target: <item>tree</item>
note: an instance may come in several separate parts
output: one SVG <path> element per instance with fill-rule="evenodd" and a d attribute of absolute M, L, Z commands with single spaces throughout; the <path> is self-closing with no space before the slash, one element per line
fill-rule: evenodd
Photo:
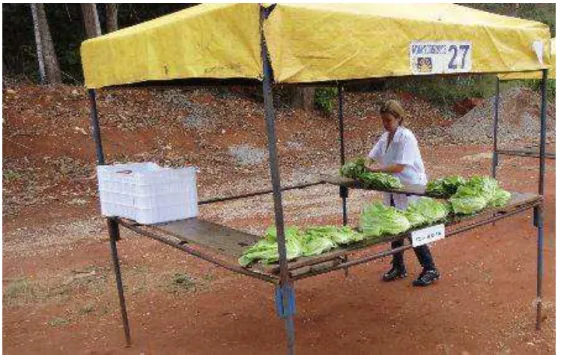
<path fill-rule="evenodd" d="M 57 84 L 62 82 L 62 78 L 58 60 L 56 54 L 53 43 L 45 11 L 44 4 L 40 3 L 32 4 L 32 14 L 34 22 L 34 28 L 36 22 L 36 36 L 37 54 L 40 68 L 41 74 L 46 77 L 46 82 L 50 84 Z"/>
<path fill-rule="evenodd" d="M 39 65 L 40 81 L 41 84 L 45 84 L 46 80 L 45 67 L 43 53 L 41 37 L 38 18 L 37 4 L 31 3 L 31 7 L 33 22 L 34 31 L 36 46 L 38 65 Z"/>
<path fill-rule="evenodd" d="M 87 38 L 93 38 L 101 35 L 101 29 L 98 15 L 97 11 L 96 4 L 92 3 L 82 3 L 81 7 L 86 33 Z"/>
<path fill-rule="evenodd" d="M 290 98 L 293 108 L 303 109 L 307 111 L 313 111 L 314 107 L 314 101 L 315 89 L 312 87 L 294 87 L 290 89 Z"/>
<path fill-rule="evenodd" d="M 111 3 L 107 3 L 106 6 L 107 29 L 108 34 L 109 33 L 118 30 L 118 4 Z"/>

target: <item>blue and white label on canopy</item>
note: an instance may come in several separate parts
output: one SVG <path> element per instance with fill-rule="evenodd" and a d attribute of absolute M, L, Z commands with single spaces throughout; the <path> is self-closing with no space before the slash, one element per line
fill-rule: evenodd
<path fill-rule="evenodd" d="M 426 244 L 445 238 L 445 228 L 444 224 L 437 225 L 414 231 L 411 233 L 412 243 L 413 247 L 417 247 Z"/>
<path fill-rule="evenodd" d="M 448 74 L 451 73 L 466 73 L 472 71 L 472 43 L 469 41 L 413 41 L 410 45 L 410 60 L 411 70 L 414 75 Z"/>

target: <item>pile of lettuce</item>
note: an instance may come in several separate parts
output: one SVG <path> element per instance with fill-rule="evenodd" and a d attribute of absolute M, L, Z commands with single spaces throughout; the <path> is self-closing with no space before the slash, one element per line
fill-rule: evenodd
<path fill-rule="evenodd" d="M 285 234 L 288 261 L 303 256 L 312 256 L 319 255 L 334 248 L 358 242 L 367 238 L 375 238 L 384 235 L 395 235 L 405 232 L 411 228 L 429 225 L 445 220 L 450 212 L 460 215 L 464 215 L 476 213 L 487 207 L 500 207 L 505 205 L 511 197 L 510 193 L 500 188 L 498 182 L 490 177 L 475 176 L 467 180 L 456 176 L 434 181 L 433 188 L 443 194 L 448 194 L 455 189 L 447 204 L 427 197 L 421 197 L 415 201 L 411 202 L 405 211 L 401 211 L 393 207 L 386 206 L 379 202 L 368 204 L 362 210 L 359 221 L 360 233 L 347 226 L 312 226 L 302 229 L 293 226 L 285 227 Z M 258 261 L 264 264 L 272 264 L 279 260 L 276 229 L 273 225 L 267 229 L 262 239 L 252 246 L 246 249 L 238 261 L 244 267 Z M 353 166 L 349 166 L 347 171 L 354 173 L 358 171 L 360 163 Z M 385 187 L 391 184 L 378 176 L 376 180 Z M 377 175 L 363 171 L 358 175 L 364 177 L 368 174 Z"/>
<path fill-rule="evenodd" d="M 287 259 L 292 260 L 301 256 L 312 256 L 319 255 L 336 247 L 341 245 L 345 245 L 363 240 L 365 235 L 355 231 L 351 227 L 345 226 L 340 227 L 334 226 L 311 226 L 301 230 L 297 227 L 285 227 L 285 234 L 287 253 Z M 249 265 L 254 262 L 259 261 L 265 264 L 271 264 L 277 262 L 279 258 L 276 234 L 276 227 L 273 226 L 268 228 L 262 239 L 252 246 L 245 250 L 243 254 L 238 260 L 239 264 L 244 267 Z"/>
<path fill-rule="evenodd" d="M 350 161 L 340 168 L 340 173 L 342 176 L 360 181 L 364 187 L 369 188 L 383 190 L 394 189 L 398 189 L 403 187 L 399 179 L 389 174 L 369 172 L 366 167 L 364 158 L 360 157 Z"/>
<path fill-rule="evenodd" d="M 457 191 L 449 200 L 452 210 L 456 214 L 465 215 L 477 213 L 487 207 L 503 207 L 509 200 L 512 194 L 500 188 L 497 180 L 487 176 L 474 176 L 463 185 L 459 187 Z"/>
<path fill-rule="evenodd" d="M 456 193 L 459 187 L 464 185 L 468 182 L 463 177 L 459 176 L 448 176 L 450 177 L 441 178 L 431 181 L 427 185 L 426 191 L 427 195 L 434 197 L 446 198 L 450 197 Z"/>
<path fill-rule="evenodd" d="M 409 221 L 402 212 L 393 207 L 384 206 L 381 202 L 375 202 L 364 207 L 360 216 L 359 225 L 362 232 L 366 238 L 378 237 L 385 234 L 394 235 L 407 231 L 411 226 Z"/>
<path fill-rule="evenodd" d="M 403 213 L 410 223 L 412 227 L 418 227 L 435 223 L 444 220 L 448 215 L 450 211 L 448 205 L 428 197 L 420 197 L 420 198 L 410 203 L 407 208 Z"/>
<path fill-rule="evenodd" d="M 364 187 L 369 188 L 381 190 L 398 189 L 402 188 L 403 186 L 399 179 L 389 174 L 383 173 L 364 172 L 357 177 Z"/>
<path fill-rule="evenodd" d="M 345 177 L 353 179 L 358 179 L 360 175 L 368 171 L 367 170 L 365 164 L 365 159 L 361 157 L 349 161 L 340 168 L 340 174 Z"/>
<path fill-rule="evenodd" d="M 246 249 L 238 261 L 241 266 L 246 266 L 256 261 L 260 261 L 264 264 L 271 264 L 279 260 L 276 228 L 273 226 L 267 229 L 263 238 L 253 245 Z M 287 253 L 287 259 L 292 260 L 302 255 L 303 251 L 303 247 L 301 241 L 301 231 L 296 227 L 287 227 L 285 230 L 285 237 Z"/>

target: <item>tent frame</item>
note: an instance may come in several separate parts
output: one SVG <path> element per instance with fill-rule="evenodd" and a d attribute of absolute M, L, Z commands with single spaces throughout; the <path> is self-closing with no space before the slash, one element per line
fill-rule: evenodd
<path fill-rule="evenodd" d="M 294 281 L 335 270 L 344 269 L 372 260 L 388 256 L 412 248 L 410 244 L 376 254 L 354 261 L 347 261 L 345 254 L 342 263 L 320 271 L 294 276 L 289 271 L 285 242 L 283 209 L 282 204 L 282 191 L 313 186 L 326 181 L 281 188 L 276 145 L 275 116 L 272 93 L 274 85 L 272 69 L 262 28 L 263 22 L 274 8 L 274 5 L 267 8 L 260 6 L 261 50 L 264 76 L 262 82 L 269 154 L 269 165 L 271 176 L 272 189 L 248 194 L 226 197 L 219 197 L 199 202 L 199 204 L 207 204 L 272 193 L 274 201 L 274 209 L 279 255 L 278 277 L 258 277 L 255 272 L 251 272 L 243 268 L 224 264 L 181 243 L 174 243 L 153 233 L 143 231 L 135 224 L 128 223 L 116 217 L 106 217 L 111 253 L 120 305 L 126 345 L 131 346 L 131 338 L 117 247 L 117 243 L 120 239 L 119 225 L 184 251 L 190 254 L 231 270 L 276 284 L 275 296 L 278 316 L 285 320 L 288 353 L 293 354 L 295 350 L 295 335 L 294 322 L 295 306 Z M 544 225 L 543 221 L 544 207 L 543 199 L 545 170 L 546 96 L 547 69 L 542 70 L 540 151 L 539 152 L 540 164 L 539 197 L 531 203 L 508 213 L 495 213 L 492 218 L 464 227 L 452 232 L 456 234 L 514 215 L 531 208 L 534 212 L 534 225 L 537 229 L 537 270 L 536 329 L 540 330 L 542 305 L 543 253 Z M 90 114 L 93 138 L 95 142 L 98 166 L 106 164 L 102 145 L 95 89 L 88 89 L 91 109 Z M 340 162 L 344 165 L 345 155 L 343 107 L 344 83 L 364 82 L 364 79 L 334 82 L 337 87 L 340 152 Z M 497 149 L 496 134 L 498 127 L 498 94 L 496 100 L 494 127 L 493 165 L 493 176 L 495 176 L 498 156 L 501 152 Z M 340 185 L 340 195 L 342 202 L 342 217 L 344 226 L 348 223 L 347 210 L 348 186 Z M 181 84 L 198 85 L 204 83 L 215 84 L 228 83 L 228 81 L 197 79 L 192 81 L 188 80 L 181 80 Z M 334 83 L 315 83 L 317 85 L 328 86 Z M 397 238 L 404 239 L 405 235 Z"/>

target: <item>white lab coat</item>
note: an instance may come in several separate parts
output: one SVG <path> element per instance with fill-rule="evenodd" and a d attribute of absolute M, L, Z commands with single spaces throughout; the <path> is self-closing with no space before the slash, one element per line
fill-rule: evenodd
<path fill-rule="evenodd" d="M 391 165 L 400 164 L 405 165 L 403 172 L 392 174 L 399 178 L 402 183 L 426 185 L 427 181 L 425 170 L 417 140 L 414 135 L 409 129 L 399 126 L 396 131 L 391 143 L 387 146 L 389 133 L 387 131 L 383 133 L 381 137 L 369 153 L 368 157 L 378 162 L 384 168 Z M 384 193 L 384 204 L 390 205 L 390 199 L 393 194 L 395 207 L 401 210 L 406 209 L 409 203 L 419 197 L 416 196 L 407 196 L 404 194 L 396 194 Z"/>

